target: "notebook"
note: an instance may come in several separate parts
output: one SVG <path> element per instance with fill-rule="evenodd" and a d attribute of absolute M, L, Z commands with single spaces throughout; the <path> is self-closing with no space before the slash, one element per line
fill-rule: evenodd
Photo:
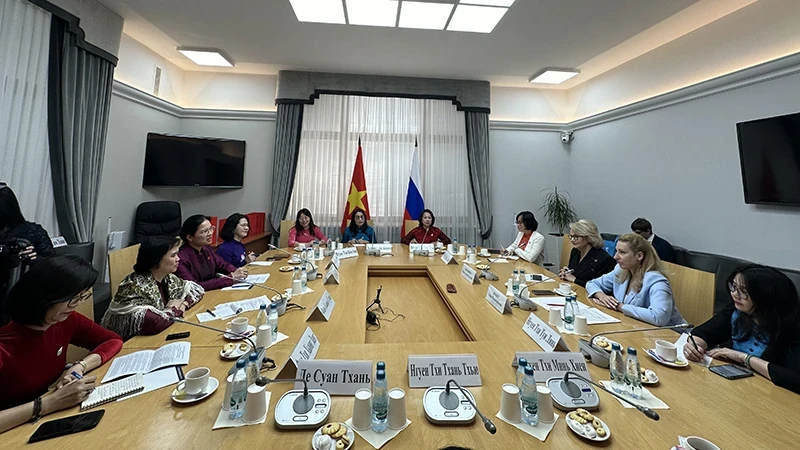
<path fill-rule="evenodd" d="M 142 373 L 138 373 L 132 376 L 98 386 L 92 392 L 81 404 L 80 410 L 83 411 L 108 403 L 117 399 L 144 390 L 144 379 Z"/>

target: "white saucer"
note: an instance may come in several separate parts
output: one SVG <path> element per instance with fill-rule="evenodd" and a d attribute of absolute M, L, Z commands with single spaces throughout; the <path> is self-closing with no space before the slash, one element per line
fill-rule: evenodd
<path fill-rule="evenodd" d="M 177 396 L 178 391 L 176 386 L 171 395 L 172 400 L 177 403 L 186 404 L 197 402 L 202 400 L 214 393 L 219 386 L 219 381 L 213 377 L 209 377 L 209 382 L 204 393 L 198 395 L 197 397 L 193 396 L 187 399 L 183 399 Z"/>
<path fill-rule="evenodd" d="M 289 263 L 287 264 L 297 265 L 301 264 L 303 260 L 291 258 L 287 261 Z"/>
<path fill-rule="evenodd" d="M 347 427 L 347 431 L 346 436 L 348 437 L 350 444 L 345 447 L 344 450 L 348 450 L 353 444 L 355 439 L 355 435 L 354 431 L 351 427 Z M 313 448 L 313 443 L 317 436 L 322 435 L 322 430 L 324 427 L 324 425 L 318 429 L 315 433 L 312 438 L 312 446 Z M 338 423 L 342 426 L 348 426 L 343 423 Z M 335 449 L 335 439 L 333 448 Z"/>
<path fill-rule="evenodd" d="M 564 293 L 554 288 L 552 291 L 557 294 L 561 296 L 577 296 L 577 293 L 574 291 L 572 291 L 568 293 Z"/>
<path fill-rule="evenodd" d="M 256 330 L 255 326 L 251 325 L 248 325 L 247 330 L 242 334 L 246 337 L 249 337 L 255 334 Z M 244 338 L 237 335 L 229 334 L 231 333 L 227 332 L 224 335 L 225 338 L 231 340 L 240 340 L 244 339 Z"/>
<path fill-rule="evenodd" d="M 251 347 L 249 343 L 245 341 L 244 344 L 248 346 L 246 350 L 240 350 L 239 345 L 241 344 L 236 344 L 234 351 L 229 354 L 225 354 L 224 349 L 220 350 L 220 357 L 227 359 L 234 360 L 249 352 Z"/>
<path fill-rule="evenodd" d="M 655 379 L 651 381 L 647 378 L 644 379 L 640 382 L 644 385 L 654 385 L 659 383 L 659 378 L 655 372 L 653 372 Z"/>
<path fill-rule="evenodd" d="M 643 349 L 647 355 L 649 357 L 657 362 L 670 367 L 681 368 L 688 367 L 689 365 L 688 361 L 684 360 L 678 359 L 674 362 L 665 360 L 657 355 L 654 349 Z"/>

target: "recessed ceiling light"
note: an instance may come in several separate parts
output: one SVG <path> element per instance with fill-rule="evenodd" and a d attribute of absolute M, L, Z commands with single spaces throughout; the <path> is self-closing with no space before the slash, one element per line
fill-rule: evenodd
<path fill-rule="evenodd" d="M 304 22 L 346 24 L 345 19 L 343 6 L 341 0 L 289 0 L 299 22 Z"/>
<path fill-rule="evenodd" d="M 198 65 L 205 66 L 234 67 L 234 63 L 232 59 L 219 50 L 215 49 L 206 49 L 181 47 L 177 50 Z"/>
<path fill-rule="evenodd" d="M 399 23 L 399 27 L 404 28 L 444 30 L 454 5 L 450 4 L 432 3 L 427 3 L 408 1 L 402 1 Z"/>
<path fill-rule="evenodd" d="M 448 31 L 458 31 L 484 33 L 491 33 L 508 9 L 504 8 L 462 5 L 458 4 L 447 28 Z"/>
<path fill-rule="evenodd" d="M 541 71 L 533 76 L 529 80 L 530 83 L 553 84 L 560 84 L 569 79 L 579 74 L 580 70 L 570 69 L 561 69 L 549 68 Z"/>
<path fill-rule="evenodd" d="M 346 0 L 348 23 L 352 25 L 380 26 L 385 27 L 396 27 L 398 5 L 399 1 L 395 0 Z"/>
<path fill-rule="evenodd" d="M 495 6 L 509 7 L 514 4 L 515 0 L 460 0 L 460 4 L 471 4 L 476 5 Z"/>

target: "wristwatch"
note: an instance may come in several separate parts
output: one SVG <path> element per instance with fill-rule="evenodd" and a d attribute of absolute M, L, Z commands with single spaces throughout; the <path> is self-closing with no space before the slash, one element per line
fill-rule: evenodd
<path fill-rule="evenodd" d="M 75 362 L 74 365 L 81 365 L 84 373 L 87 371 L 87 365 L 85 361 L 83 360 L 79 360 Z"/>

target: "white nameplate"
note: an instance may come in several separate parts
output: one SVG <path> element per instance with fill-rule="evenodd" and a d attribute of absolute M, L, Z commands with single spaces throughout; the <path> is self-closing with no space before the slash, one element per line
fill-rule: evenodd
<path fill-rule="evenodd" d="M 512 365 L 514 368 L 518 367 L 517 358 L 525 358 L 529 364 L 533 366 L 534 370 L 534 377 L 537 382 L 546 382 L 547 378 L 558 377 L 563 377 L 564 373 L 568 371 L 575 372 L 592 381 L 584 356 L 579 352 L 555 352 L 551 353 L 539 352 L 516 352 Z"/>
<path fill-rule="evenodd" d="M 288 360 L 277 376 L 277 378 L 288 378 L 296 375 L 298 362 L 304 360 L 314 359 L 319 349 L 320 343 L 318 339 L 310 327 L 307 327 L 291 354 Z"/>
<path fill-rule="evenodd" d="M 334 251 L 333 255 L 332 255 L 330 260 L 326 267 L 326 269 L 330 268 L 332 266 L 336 267 L 338 269 L 340 266 L 340 260 L 338 256 Z"/>
<path fill-rule="evenodd" d="M 353 247 L 349 247 L 347 248 L 339 249 L 335 251 L 335 255 L 339 260 L 344 259 L 352 258 L 358 256 L 357 248 Z"/>
<path fill-rule="evenodd" d="M 471 284 L 480 284 L 477 271 L 468 264 L 462 264 L 461 276 L 467 281 Z"/>
<path fill-rule="evenodd" d="M 68 245 L 64 237 L 62 236 L 58 236 L 51 238 L 52 247 L 56 248 L 66 246 Z"/>
<path fill-rule="evenodd" d="M 500 291 L 492 285 L 489 285 L 487 290 L 486 299 L 499 313 L 503 314 L 507 312 L 511 313 L 512 311 L 511 306 L 505 294 Z"/>
<path fill-rule="evenodd" d="M 457 264 L 453 256 L 453 254 L 448 251 L 445 251 L 441 258 L 444 263 L 447 264 Z"/>
<path fill-rule="evenodd" d="M 473 354 L 464 354 L 462 355 L 409 355 L 408 362 L 409 388 L 421 388 L 435 386 L 443 386 L 452 378 L 462 386 L 481 386 L 482 384 L 477 356 Z"/>
<path fill-rule="evenodd" d="M 335 264 L 330 266 L 324 277 L 323 284 L 329 284 L 329 281 L 331 281 L 335 284 L 340 284 L 340 277 L 339 272 Z"/>
<path fill-rule="evenodd" d="M 335 302 L 326 290 L 307 316 L 306 321 L 311 320 L 311 319 L 329 321 L 333 310 L 335 306 Z"/>
<path fill-rule="evenodd" d="M 392 252 L 393 249 L 392 244 L 383 243 L 385 244 L 367 244 L 366 249 L 367 250 L 371 250 L 384 253 L 387 252 Z"/>
<path fill-rule="evenodd" d="M 569 350 L 560 334 L 539 318 L 533 313 L 531 313 L 522 327 L 525 332 L 546 352 L 552 352 L 557 349 L 568 352 Z"/>
<path fill-rule="evenodd" d="M 433 243 L 424 244 L 420 244 L 418 243 L 416 244 L 409 244 L 409 251 L 413 253 L 413 252 L 418 251 L 428 251 L 432 254 L 435 250 L 435 247 Z"/>
<path fill-rule="evenodd" d="M 322 389 L 333 395 L 354 395 L 356 391 L 363 388 L 371 389 L 372 377 L 371 373 L 373 365 L 371 361 L 327 360 L 303 360 L 298 363 L 297 373 L 295 378 L 304 379 L 308 385 L 309 389 Z M 302 382 L 297 382 L 294 389 L 302 390 L 304 386 Z"/>

